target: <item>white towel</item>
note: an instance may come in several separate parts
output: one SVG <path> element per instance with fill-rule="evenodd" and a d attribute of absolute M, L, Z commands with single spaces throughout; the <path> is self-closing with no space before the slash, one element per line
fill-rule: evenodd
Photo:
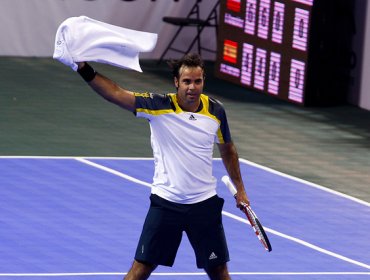
<path fill-rule="evenodd" d="M 127 29 L 102 22 L 83 16 L 79 17 L 72 17 L 65 20 L 59 27 L 56 34 L 53 58 L 70 67 L 76 72 L 78 67 L 76 62 L 89 61 L 104 63 L 123 68 L 131 69 L 142 72 L 139 62 L 139 52 L 149 52 L 153 50 L 157 41 L 157 34 Z"/>

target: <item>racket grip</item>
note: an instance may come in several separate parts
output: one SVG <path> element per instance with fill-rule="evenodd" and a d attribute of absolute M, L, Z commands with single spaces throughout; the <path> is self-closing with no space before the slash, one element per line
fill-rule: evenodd
<path fill-rule="evenodd" d="M 234 185 L 228 176 L 224 175 L 226 176 L 223 176 L 221 180 L 223 181 L 223 182 L 227 187 L 233 196 L 236 197 L 237 191 Z"/>

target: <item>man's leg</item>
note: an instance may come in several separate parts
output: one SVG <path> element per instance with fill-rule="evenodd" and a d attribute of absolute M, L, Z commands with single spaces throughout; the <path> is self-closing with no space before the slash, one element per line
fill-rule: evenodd
<path fill-rule="evenodd" d="M 131 268 L 124 279 L 127 280 L 145 280 L 149 278 L 150 274 L 154 271 L 157 266 L 157 265 L 150 264 L 146 263 L 139 262 L 135 260 Z"/>
<path fill-rule="evenodd" d="M 206 272 L 211 280 L 228 280 L 232 279 L 230 277 L 226 263 L 210 268 L 206 269 L 205 268 Z"/>

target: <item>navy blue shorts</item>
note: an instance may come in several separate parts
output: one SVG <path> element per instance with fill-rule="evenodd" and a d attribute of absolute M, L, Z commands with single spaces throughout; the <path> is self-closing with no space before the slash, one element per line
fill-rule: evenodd
<path fill-rule="evenodd" d="M 172 266 L 184 231 L 186 233 L 193 248 L 196 256 L 197 267 L 205 269 L 225 263 L 229 261 L 229 255 L 222 222 L 222 208 L 225 201 L 216 195 L 202 202 L 191 204 L 181 204 L 170 202 L 155 195 L 150 196 L 151 203 L 137 248 L 135 256 L 136 261 L 159 265 Z"/>

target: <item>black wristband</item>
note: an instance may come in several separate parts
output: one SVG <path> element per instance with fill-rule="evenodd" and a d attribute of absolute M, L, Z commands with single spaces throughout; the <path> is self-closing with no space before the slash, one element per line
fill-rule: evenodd
<path fill-rule="evenodd" d="M 88 82 L 92 81 L 95 77 L 97 73 L 89 64 L 85 62 L 84 66 L 81 68 L 77 70 L 77 71 L 86 82 Z"/>

